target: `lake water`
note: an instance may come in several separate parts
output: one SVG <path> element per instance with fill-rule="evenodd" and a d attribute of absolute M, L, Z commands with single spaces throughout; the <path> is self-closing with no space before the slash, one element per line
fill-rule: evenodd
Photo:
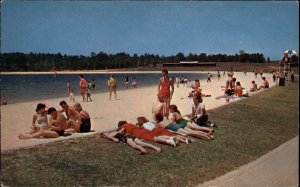
<path fill-rule="evenodd" d="M 68 97 L 67 85 L 67 81 L 69 81 L 73 90 L 75 95 L 79 95 L 79 81 L 78 74 L 56 74 L 22 75 L 5 75 L 1 74 L 0 80 L 1 92 L 1 98 L 5 97 L 10 105 L 12 103 L 17 103 L 27 101 L 39 100 L 46 99 L 64 97 Z M 158 81 L 161 76 L 161 73 L 142 73 L 140 74 L 120 73 L 115 75 L 117 82 L 117 87 L 119 91 L 127 88 L 124 81 L 126 76 L 129 78 L 129 86 L 132 90 L 131 84 L 132 78 L 136 76 L 137 82 L 137 87 L 143 87 L 157 85 Z M 84 76 L 88 81 L 94 79 L 96 83 L 96 89 L 92 91 L 92 95 L 94 93 L 107 92 L 107 82 L 109 75 L 107 74 L 84 74 Z M 192 80 L 198 79 L 201 80 L 206 79 L 207 75 L 203 73 L 170 73 L 169 76 L 171 77 L 182 76 Z"/>

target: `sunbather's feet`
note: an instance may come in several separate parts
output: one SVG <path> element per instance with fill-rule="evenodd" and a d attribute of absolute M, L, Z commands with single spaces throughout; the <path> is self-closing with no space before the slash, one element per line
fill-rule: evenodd
<path fill-rule="evenodd" d="M 187 144 L 189 144 L 189 139 L 187 137 L 185 140 L 186 145 Z"/>
<path fill-rule="evenodd" d="M 193 138 L 190 137 L 188 138 L 189 142 L 193 143 L 197 141 Z"/>
<path fill-rule="evenodd" d="M 212 129 L 207 133 L 210 135 L 214 135 L 214 129 Z"/>
<path fill-rule="evenodd" d="M 173 138 L 174 137 L 170 137 L 169 139 L 168 137 L 167 143 L 172 146 L 175 147 L 176 147 L 176 142 L 174 141 L 175 137 Z"/>
<path fill-rule="evenodd" d="M 19 139 L 29 139 L 30 137 L 30 135 L 26 134 L 19 134 L 18 138 L 19 136 Z"/>
<path fill-rule="evenodd" d="M 140 155 L 144 155 L 148 153 L 147 151 L 140 151 L 139 155 L 140 153 Z"/>
<path fill-rule="evenodd" d="M 156 153 L 161 153 L 162 151 L 163 150 L 159 147 L 156 149 Z"/>

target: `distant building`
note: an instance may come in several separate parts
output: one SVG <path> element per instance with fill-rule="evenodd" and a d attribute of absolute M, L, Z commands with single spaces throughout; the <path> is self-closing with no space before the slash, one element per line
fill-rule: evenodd
<path fill-rule="evenodd" d="M 181 61 L 178 63 L 164 63 L 163 66 L 166 67 L 196 67 L 203 66 L 201 67 L 207 66 L 212 67 L 216 67 L 216 62 L 206 62 L 190 61 Z"/>

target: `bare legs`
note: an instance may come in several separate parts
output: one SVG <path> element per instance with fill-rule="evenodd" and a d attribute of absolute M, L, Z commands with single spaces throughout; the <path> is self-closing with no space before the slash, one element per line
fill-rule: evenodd
<path fill-rule="evenodd" d="M 80 132 L 80 124 L 76 122 L 72 119 L 69 119 L 67 122 L 67 128 L 65 129 L 70 129 L 70 128 L 74 130 L 67 130 L 70 132 Z"/>
<path fill-rule="evenodd" d="M 23 139 L 38 138 L 42 137 L 49 138 L 55 138 L 59 137 L 58 133 L 55 132 L 55 131 L 40 129 L 40 130 L 32 134 L 21 134 L 19 135 L 19 139 Z"/>
<path fill-rule="evenodd" d="M 160 153 L 161 152 L 161 148 L 148 143 L 146 143 L 137 138 L 134 139 L 134 140 L 131 138 L 127 138 L 127 144 L 131 147 L 140 151 L 142 155 L 147 153 L 147 150 L 145 148 L 151 149 L 156 151 L 156 153 Z"/>
<path fill-rule="evenodd" d="M 116 85 L 111 85 L 109 91 L 110 91 L 109 100 L 111 100 L 111 96 L 113 92 L 115 96 L 115 99 L 117 99 L 116 89 Z"/>
<path fill-rule="evenodd" d="M 166 136 L 162 135 L 164 136 L 157 136 L 153 138 L 154 142 L 161 143 L 169 145 L 176 147 L 179 143 L 179 138 L 178 140 L 176 136 L 170 137 L 171 136 Z"/>
<path fill-rule="evenodd" d="M 163 115 L 167 117 L 169 116 L 169 110 L 171 99 L 172 98 L 165 98 L 164 100 L 165 106 L 163 110 Z"/>
<path fill-rule="evenodd" d="M 203 132 L 197 131 L 190 129 L 187 127 L 183 128 L 185 129 L 180 128 L 177 132 L 180 133 L 195 137 L 207 140 L 210 140 L 211 139 L 209 135 L 208 134 Z"/>
<path fill-rule="evenodd" d="M 210 128 L 206 127 L 202 127 L 194 123 L 188 122 L 187 125 L 187 127 L 193 130 L 202 131 L 207 132 L 212 134 L 214 130 Z"/>

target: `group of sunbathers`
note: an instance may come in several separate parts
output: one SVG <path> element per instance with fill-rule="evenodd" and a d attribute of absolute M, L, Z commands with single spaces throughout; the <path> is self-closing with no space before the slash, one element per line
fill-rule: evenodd
<path fill-rule="evenodd" d="M 41 103 L 37 104 L 36 110 L 36 114 L 33 116 L 31 130 L 30 132 L 24 134 L 20 134 L 19 137 L 21 139 L 38 138 L 42 137 L 49 138 L 55 138 L 61 136 L 65 136 L 70 135 L 73 133 L 80 132 L 82 133 L 91 131 L 91 122 L 89 114 L 85 111 L 84 111 L 79 103 L 75 103 L 73 107 L 68 105 L 65 101 L 60 101 L 60 105 L 62 109 L 58 111 L 53 107 L 47 109 L 45 104 Z M 49 114 L 49 119 L 48 117 Z"/>
<path fill-rule="evenodd" d="M 140 151 L 141 155 L 148 152 L 145 148 L 154 149 L 157 153 L 161 152 L 161 148 L 157 146 L 147 143 L 144 141 L 166 144 L 175 147 L 182 143 L 188 144 L 194 141 L 191 137 L 207 140 L 213 140 L 215 135 L 214 128 L 216 125 L 208 121 L 208 117 L 202 100 L 201 94 L 198 92 L 193 97 L 194 103 L 192 107 L 192 118 L 184 118 L 181 114 L 176 105 L 170 105 L 167 113 L 163 108 L 166 106 L 161 95 L 158 93 L 157 99 L 157 103 L 152 106 L 153 121 L 151 122 L 143 116 L 137 118 L 137 123 L 135 124 L 124 121 L 120 121 L 117 128 L 112 130 L 102 132 L 101 137 L 117 142 L 126 143 L 131 147 Z"/>
<path fill-rule="evenodd" d="M 269 88 L 269 83 L 266 79 L 266 78 L 262 76 L 263 83 L 264 84 L 259 87 L 257 85 L 254 80 L 253 82 L 252 80 L 252 86 L 249 90 L 245 91 L 243 90 L 246 88 L 243 88 L 239 80 L 237 82 L 235 77 L 233 77 L 234 74 L 232 70 L 231 70 L 227 72 L 228 78 L 226 81 L 226 84 L 224 88 L 224 96 L 220 96 L 215 98 L 218 99 L 225 97 L 228 103 L 230 98 L 239 97 L 249 97 L 251 92 L 253 92 L 263 89 Z"/>

